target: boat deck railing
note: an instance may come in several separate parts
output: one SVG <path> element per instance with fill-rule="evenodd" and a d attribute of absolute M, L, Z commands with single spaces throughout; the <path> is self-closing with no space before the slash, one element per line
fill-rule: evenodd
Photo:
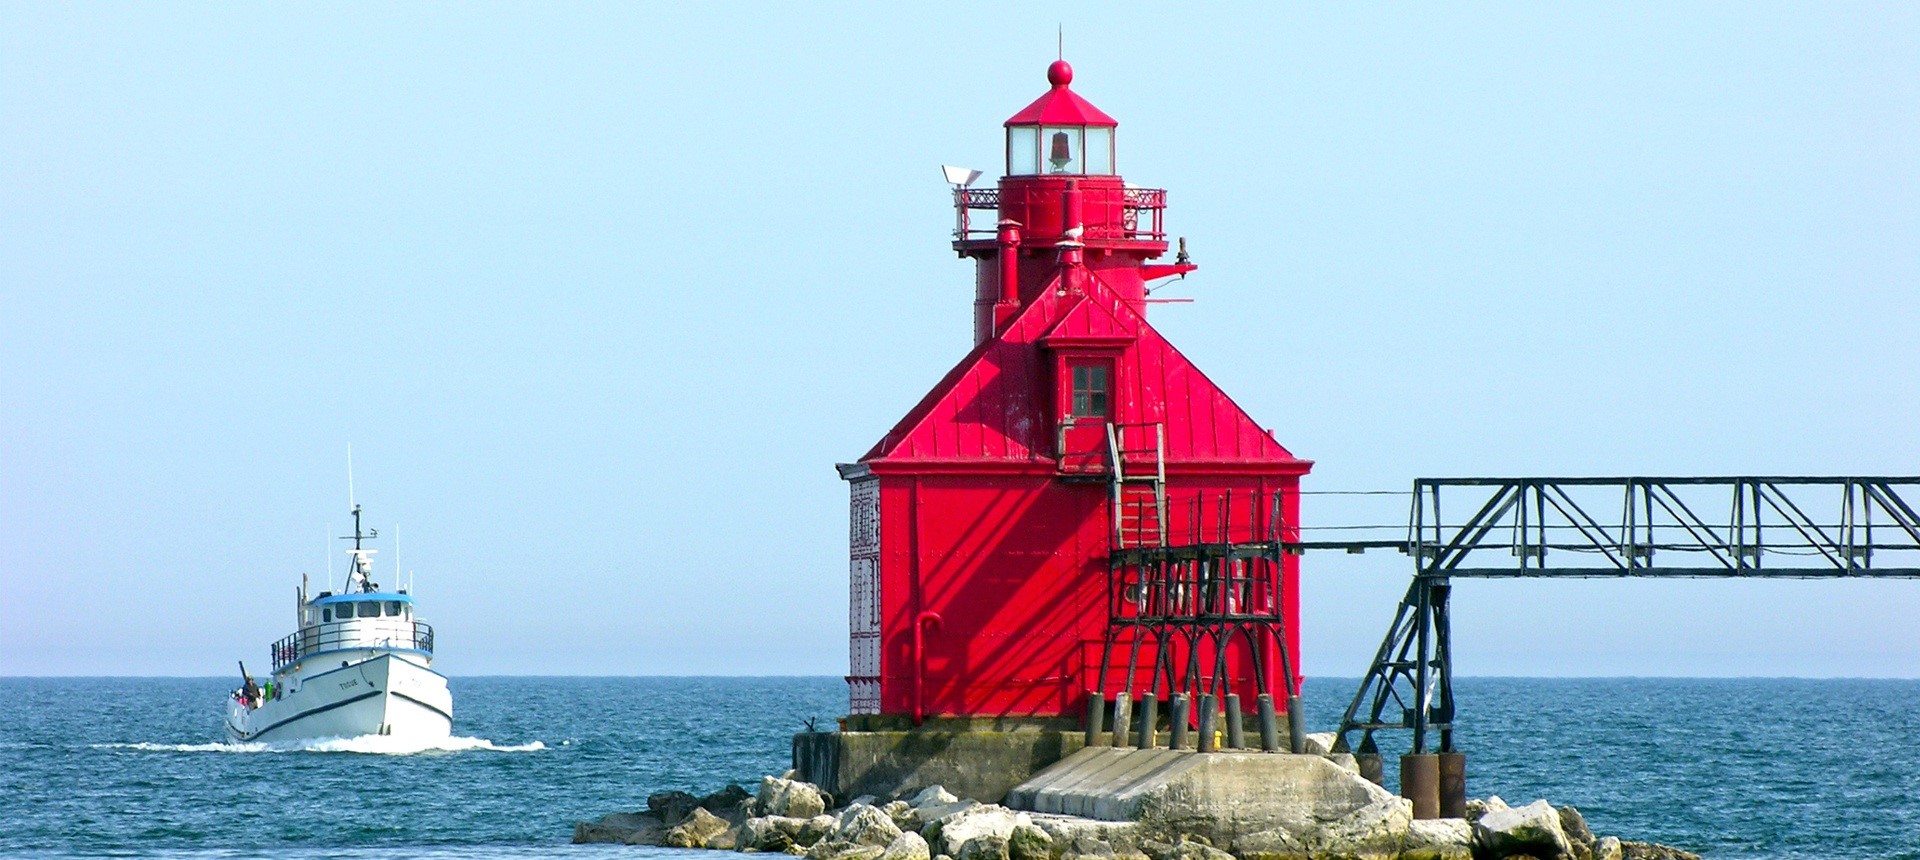
<path fill-rule="evenodd" d="M 389 648 L 413 650 L 432 655 L 434 634 L 430 625 L 421 622 L 397 620 L 387 621 L 371 619 L 367 621 L 352 621 L 325 623 L 305 628 L 271 645 L 272 669 L 277 671 L 308 656 L 329 651 L 374 648 Z"/>

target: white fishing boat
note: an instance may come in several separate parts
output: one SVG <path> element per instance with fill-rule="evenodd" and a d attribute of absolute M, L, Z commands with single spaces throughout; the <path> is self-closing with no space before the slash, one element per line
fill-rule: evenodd
<path fill-rule="evenodd" d="M 271 676 L 258 683 L 241 664 L 243 684 L 227 701 L 227 733 L 233 742 L 276 742 L 374 735 L 428 741 L 450 736 L 453 706 L 445 677 L 431 669 L 434 639 L 431 627 L 415 619 L 415 601 L 404 587 L 384 592 L 372 577 L 372 557 L 377 551 L 364 546 L 378 532 L 362 530 L 360 506 L 351 507 L 355 525 L 348 578 L 342 594 L 323 591 L 309 599 L 304 575 L 298 592 L 298 631 L 271 645 Z"/>

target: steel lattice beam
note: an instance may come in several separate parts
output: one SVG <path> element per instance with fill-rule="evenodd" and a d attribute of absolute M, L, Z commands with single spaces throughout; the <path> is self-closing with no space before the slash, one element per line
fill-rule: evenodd
<path fill-rule="evenodd" d="M 1396 547 L 1416 559 L 1415 575 L 1368 673 L 1342 719 L 1338 748 L 1349 749 L 1350 734 L 1361 732 L 1358 752 L 1375 752 L 1373 732 L 1388 729 L 1411 730 L 1413 752 L 1429 752 L 1429 735 L 1438 731 L 1440 751 L 1450 751 L 1454 715 L 1448 605 L 1451 578 L 1574 578 L 1625 577 L 1780 579 L 1863 578 L 1920 578 L 1920 516 L 1902 493 L 1920 499 L 1920 477 L 1626 477 L 1618 478 L 1484 478 L 1416 480 L 1406 542 Z M 1388 541 L 1280 543 L 1280 552 L 1343 548 L 1349 551 L 1396 544 Z M 1446 510 L 1471 512 L 1462 519 L 1445 519 Z M 1703 511 L 1726 511 L 1724 519 Z"/>

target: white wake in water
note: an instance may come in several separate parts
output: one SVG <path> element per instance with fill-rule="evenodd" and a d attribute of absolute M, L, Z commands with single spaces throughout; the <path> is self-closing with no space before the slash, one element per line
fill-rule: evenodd
<path fill-rule="evenodd" d="M 317 752 L 341 752 L 386 755 L 408 755 L 426 753 L 446 753 L 476 751 L 501 752 L 536 752 L 547 748 L 539 741 L 516 745 L 497 745 L 488 739 L 467 737 L 451 737 L 428 740 L 409 739 L 390 736 L 366 735 L 352 738 L 328 738 L 281 742 L 167 744 L 145 742 L 97 744 L 91 746 L 97 749 L 123 749 L 154 752 L 280 753 Z"/>

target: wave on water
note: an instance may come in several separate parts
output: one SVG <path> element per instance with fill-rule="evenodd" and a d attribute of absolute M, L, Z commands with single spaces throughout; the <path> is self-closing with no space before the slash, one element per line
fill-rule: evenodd
<path fill-rule="evenodd" d="M 534 752 L 546 749 L 545 744 L 539 741 L 515 745 L 499 745 L 487 739 L 468 737 L 453 737 L 425 740 L 376 735 L 344 738 L 326 738 L 279 742 L 169 744 L 145 742 L 93 744 L 92 749 L 119 749 L 154 752 L 277 753 L 297 753 L 304 752 L 403 755 L 478 751 L 497 752 Z"/>

